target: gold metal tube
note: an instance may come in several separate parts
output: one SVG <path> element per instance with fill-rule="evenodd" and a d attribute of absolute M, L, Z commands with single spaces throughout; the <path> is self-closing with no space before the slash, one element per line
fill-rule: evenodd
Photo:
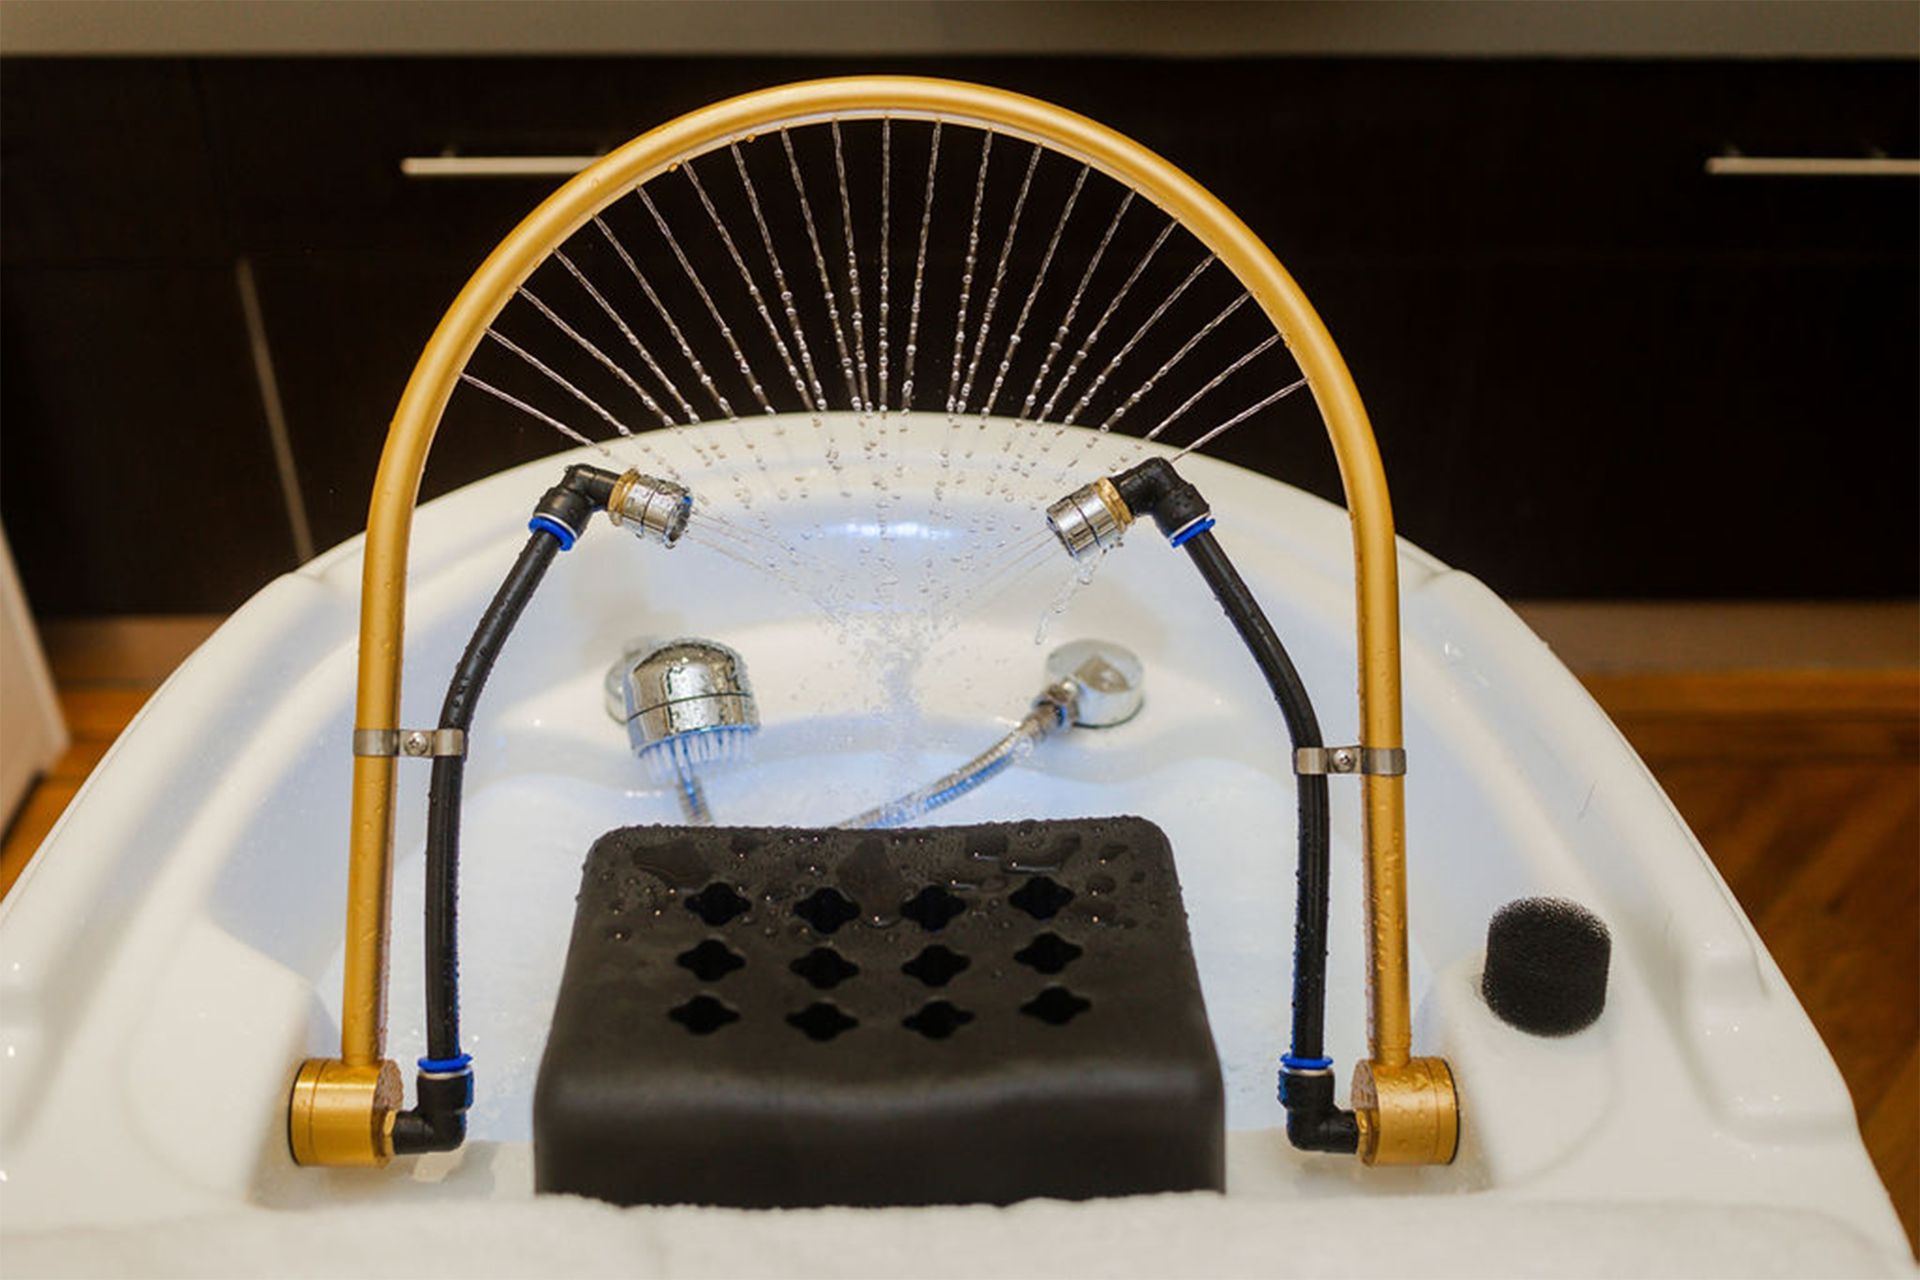
<path fill-rule="evenodd" d="M 1369 910 L 1368 941 L 1369 1040 L 1374 1060 L 1394 1066 L 1406 1064 L 1411 1054 L 1410 997 L 1408 967 L 1404 845 L 1400 827 L 1404 779 L 1397 777 L 1369 776 L 1364 781 L 1363 797 L 1366 838 L 1366 896 Z"/>
<path fill-rule="evenodd" d="M 1141 193 L 1196 236 L 1242 282 L 1281 333 L 1312 388 L 1338 461 L 1354 532 L 1362 741 L 1367 747 L 1402 747 L 1398 599 L 1393 519 L 1381 462 L 1365 409 L 1342 357 L 1311 304 L 1265 244 L 1217 199 L 1170 163 L 1098 122 L 1035 99 L 977 85 L 918 77 L 866 76 L 804 82 L 747 94 L 689 113 L 627 143 L 560 187 L 496 247 L 453 301 L 418 361 L 389 428 L 370 507 L 364 559 L 356 729 L 397 729 L 404 627 L 404 593 L 412 513 L 428 450 L 459 373 L 495 316 L 537 266 L 602 208 L 671 166 L 767 130 L 836 118 L 892 116 L 978 124 L 1065 152 Z M 363 1066 L 383 1058 L 393 794 L 392 761 L 362 758 L 355 763 L 342 1057 Z M 1408 1053 L 1403 800 L 1398 779 L 1368 778 L 1365 801 L 1372 1023 L 1376 1055 L 1400 1063 Z"/>
<path fill-rule="evenodd" d="M 342 1012 L 342 1061 L 351 1066 L 377 1065 L 384 1057 L 387 944 L 391 890 L 393 759 L 356 756 L 353 771 L 353 828 L 351 832 L 346 946 L 344 956 L 344 1000 Z M 396 725 L 372 725 L 390 729 Z"/>

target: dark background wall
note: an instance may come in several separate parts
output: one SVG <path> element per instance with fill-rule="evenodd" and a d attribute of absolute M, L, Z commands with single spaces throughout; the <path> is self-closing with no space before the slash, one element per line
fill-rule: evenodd
<path fill-rule="evenodd" d="M 32 602 L 43 615 L 220 610 L 359 527 L 385 422 L 432 323 L 488 248 L 553 185 L 550 181 L 427 183 L 401 177 L 401 157 L 443 152 L 589 154 L 713 98 L 791 78 L 882 69 L 953 75 L 1031 92 L 1097 117 L 1169 156 L 1216 192 L 1273 245 L 1319 307 L 1353 367 L 1380 434 L 1404 534 L 1510 595 L 1534 597 L 1910 597 L 1920 590 L 1919 181 L 1708 177 L 1703 161 L 1720 153 L 1914 156 L 1920 72 L 1911 61 L 994 57 L 980 58 L 6 59 L 0 70 L 0 509 Z M 1219 452 L 1330 496 L 1338 490 L 1323 439 L 1239 433 Z M 433 463 L 429 494 L 554 447 L 546 432 L 500 429 Z M 263 403 L 256 344 L 270 352 L 285 426 L 277 435 Z"/>

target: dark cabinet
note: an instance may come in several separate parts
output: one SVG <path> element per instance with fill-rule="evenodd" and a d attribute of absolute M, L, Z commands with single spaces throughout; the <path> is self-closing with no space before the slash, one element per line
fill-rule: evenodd
<path fill-rule="evenodd" d="M 179 61 L 53 61 L 6 59 L 0 69 L 0 168 L 4 168 L 4 197 L 0 199 L 0 266 L 186 263 L 231 263 L 230 243 L 192 66 Z"/>
<path fill-rule="evenodd" d="M 1513 596 L 1906 596 L 1920 590 L 1920 549 L 1913 530 L 1920 443 L 1919 181 L 1711 178 L 1703 161 L 1719 152 L 1915 155 L 1920 71 L 1908 63 L 1045 58 L 860 63 L 821 59 L 402 59 L 8 62 L 0 80 L 5 318 L 4 514 L 36 606 L 51 612 L 227 607 L 292 558 L 233 280 L 234 262 L 250 260 L 306 507 L 319 547 L 358 531 L 387 418 L 438 315 L 483 256 L 553 185 L 552 181 L 418 181 L 400 174 L 405 155 L 595 153 L 679 112 L 764 83 L 858 70 L 902 70 L 975 79 L 1048 97 L 1134 135 L 1208 184 L 1274 246 L 1330 323 L 1369 401 L 1406 535 Z M 138 547 L 65 529 L 58 472 L 88 457 L 142 457 L 171 440 L 154 474 L 195 489 L 231 518 L 232 545 L 214 546 L 157 518 Z M 475 396 L 461 395 L 429 469 L 428 495 L 558 446 L 553 434 Z M 1284 402 L 1271 429 L 1223 438 L 1221 455 L 1337 497 L 1337 476 L 1306 397 Z"/>
<path fill-rule="evenodd" d="M 253 259 L 264 321 L 272 340 L 291 450 L 301 478 L 316 547 L 324 549 L 362 530 L 386 429 L 413 365 L 440 315 L 470 274 L 475 260 L 422 252 L 330 251 L 306 254 L 273 253 Z M 552 453 L 566 443 L 549 430 L 474 392 L 458 394 L 436 438 L 421 493 L 427 499 L 505 467 Z"/>
<path fill-rule="evenodd" d="M 232 267 L 11 267 L 4 272 L 4 376 L 0 378 L 0 507 L 32 607 L 48 615 L 219 611 L 234 607 L 276 574 L 295 566 L 289 522 L 249 360 Z"/>

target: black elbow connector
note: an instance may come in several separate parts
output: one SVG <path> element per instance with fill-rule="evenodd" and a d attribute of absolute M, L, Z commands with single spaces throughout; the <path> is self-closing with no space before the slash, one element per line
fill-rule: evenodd
<path fill-rule="evenodd" d="M 559 486 L 581 493 L 594 508 L 605 508 L 608 504 L 620 476 L 607 470 L 585 464 L 574 464 L 568 468 Z"/>
<path fill-rule="evenodd" d="M 466 1113 L 473 1101 L 473 1076 L 469 1069 L 455 1073 L 431 1073 L 423 1071 L 416 1076 L 416 1107 L 396 1115 L 392 1135 L 392 1148 L 395 1156 L 450 1151 L 461 1147 L 466 1134 Z"/>
<path fill-rule="evenodd" d="M 1130 512 L 1137 516 L 1150 515 L 1165 536 L 1177 546 L 1192 532 L 1211 519 L 1210 507 L 1195 486 L 1178 474 L 1165 458 L 1155 457 L 1113 476 L 1112 483 Z"/>
<path fill-rule="evenodd" d="M 1287 1137 L 1295 1149 L 1340 1154 L 1355 1154 L 1358 1149 L 1358 1124 L 1353 1112 L 1339 1109 L 1334 1101 L 1334 1081 L 1329 1069 L 1298 1070 L 1282 1069 L 1279 1089 L 1280 1099 L 1287 1112 Z"/>
<path fill-rule="evenodd" d="M 619 477 L 606 470 L 582 464 L 576 464 L 568 468 L 561 481 L 546 492 L 535 507 L 533 521 L 537 527 L 541 521 L 551 521 L 563 526 L 577 539 L 584 534 L 593 513 L 607 506 Z M 572 539 L 563 539 L 570 547 Z"/>

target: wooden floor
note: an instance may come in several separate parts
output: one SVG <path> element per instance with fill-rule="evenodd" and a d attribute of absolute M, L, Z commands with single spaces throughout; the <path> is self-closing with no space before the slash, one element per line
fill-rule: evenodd
<path fill-rule="evenodd" d="M 1920 1243 L 1920 670 L 1905 662 L 1893 667 L 1593 671 L 1582 676 L 1659 778 L 1723 873 L 1825 1038 L 1851 1090 L 1867 1146 L 1909 1232 Z M 74 744 L 34 790 L 8 832 L 0 856 L 0 895 L 5 892 L 87 775 L 166 673 L 211 629 L 212 620 L 186 619 L 48 628 L 47 643 Z"/>
<path fill-rule="evenodd" d="M 1918 1254 L 1920 1250 L 1920 676 L 1911 670 L 1590 676 L 1585 681 L 1642 755 L 1720 869 L 1832 1051 L 1852 1094 L 1864 1138 Z"/>

